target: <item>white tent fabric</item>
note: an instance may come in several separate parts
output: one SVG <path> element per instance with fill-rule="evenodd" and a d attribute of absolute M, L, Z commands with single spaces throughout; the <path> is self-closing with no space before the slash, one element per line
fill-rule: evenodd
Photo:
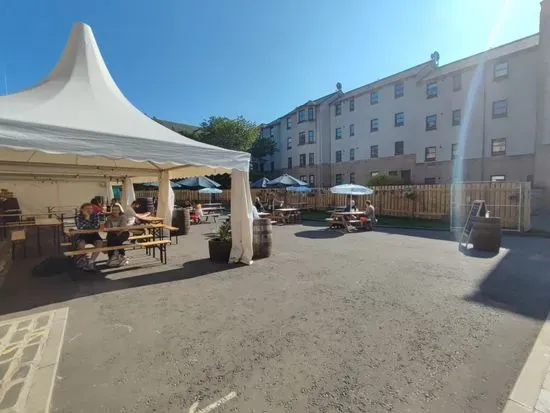
<path fill-rule="evenodd" d="M 126 178 L 122 186 L 121 197 L 121 203 L 124 209 L 128 208 L 135 200 L 136 198 L 132 179 L 130 178 Z"/>
<path fill-rule="evenodd" d="M 253 242 L 252 236 L 253 227 L 253 205 L 249 187 L 249 177 L 247 172 L 239 171 L 233 171 L 232 176 L 231 206 L 231 218 L 232 248 L 230 258 L 230 262 L 236 262 L 240 261 L 235 257 L 247 257 L 247 260 L 241 259 L 243 263 L 250 264 L 252 261 L 253 252 L 252 248 Z"/>
<path fill-rule="evenodd" d="M 162 172 L 159 187 L 159 201 L 157 215 L 163 219 L 164 224 L 168 225 L 172 225 L 172 217 L 174 206 L 174 193 L 170 183 L 168 171 L 164 171 L 166 172 Z"/>
<path fill-rule="evenodd" d="M 105 200 L 107 204 L 110 204 L 111 200 L 115 197 L 114 196 L 112 185 L 109 179 L 106 179 L 105 182 Z"/>
<path fill-rule="evenodd" d="M 0 178 L 7 179 L 51 180 L 57 177 L 65 180 L 69 178 L 79 181 L 95 179 L 99 182 L 132 178 L 135 183 L 158 180 L 161 173 L 166 173 L 169 179 L 225 173 L 241 172 L 248 176 L 250 154 L 220 148 L 191 140 L 164 127 L 143 114 L 126 99 L 114 82 L 103 60 L 90 27 L 78 22 L 73 29 L 61 58 L 50 74 L 36 85 L 17 93 L 0 97 Z M 251 234 L 242 234 L 242 239 L 233 238 L 234 244 L 248 243 L 241 257 L 231 257 L 244 262 L 251 262 Z M 232 189 L 242 197 L 241 204 L 250 198 L 248 184 L 239 177 L 233 183 L 243 187 Z M 252 226 L 239 221 L 247 214 L 232 214 L 232 226 Z"/>

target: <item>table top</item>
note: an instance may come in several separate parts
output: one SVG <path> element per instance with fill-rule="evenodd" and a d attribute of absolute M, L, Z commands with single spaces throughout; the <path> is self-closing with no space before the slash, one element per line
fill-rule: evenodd
<path fill-rule="evenodd" d="M 163 218 L 152 216 L 149 216 L 145 217 L 137 217 L 140 221 L 149 222 L 163 222 L 164 220 Z"/>
<path fill-rule="evenodd" d="M 99 232 L 109 232 L 128 231 L 144 229 L 157 229 L 170 228 L 172 227 L 162 224 L 148 224 L 144 225 L 137 225 L 125 227 L 109 228 L 103 228 L 102 230 L 98 229 L 88 229 L 82 230 L 70 228 L 66 231 L 71 235 L 87 234 L 91 234 Z"/>
<path fill-rule="evenodd" d="M 282 212 L 291 212 L 299 210 L 295 208 L 278 208 L 280 209 L 275 209 L 275 211 Z"/>
<path fill-rule="evenodd" d="M 258 215 L 261 216 L 268 216 L 271 214 L 267 212 L 258 212 Z"/>
<path fill-rule="evenodd" d="M 334 214 L 332 215 L 364 215 L 367 213 L 364 211 L 354 211 L 348 212 L 340 211 L 336 211 L 332 213 Z"/>
<path fill-rule="evenodd" d="M 37 220 L 31 221 L 12 222 L 10 223 L 0 224 L 0 227 L 26 227 L 37 226 L 35 227 L 42 226 L 60 226 L 62 225 L 61 221 L 55 218 L 38 218 Z"/>

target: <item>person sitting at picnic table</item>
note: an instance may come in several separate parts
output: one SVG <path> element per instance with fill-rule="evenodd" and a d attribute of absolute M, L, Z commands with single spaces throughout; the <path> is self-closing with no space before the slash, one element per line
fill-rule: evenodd
<path fill-rule="evenodd" d="M 365 217 L 362 217 L 361 220 L 362 224 L 362 228 L 366 230 L 372 230 L 372 222 L 376 222 L 375 213 L 375 209 L 370 200 L 367 200 L 366 203 L 367 206 L 366 209 Z"/>
<path fill-rule="evenodd" d="M 90 203 L 92 204 L 92 208 L 94 213 L 97 214 L 102 214 L 104 213 L 104 209 L 102 205 L 100 203 L 98 199 L 99 198 L 93 198 Z"/>
<path fill-rule="evenodd" d="M 259 197 L 257 196 L 256 196 L 254 205 L 256 208 L 257 212 L 265 212 L 265 209 L 262 204 Z"/>
<path fill-rule="evenodd" d="M 83 203 L 80 208 L 80 212 L 76 217 L 76 228 L 79 230 L 95 230 L 99 231 L 99 219 L 97 214 L 93 212 L 93 208 L 91 203 Z M 103 241 L 98 231 L 93 233 L 81 234 L 77 234 L 74 242 L 76 249 L 85 249 L 86 245 L 90 244 L 97 248 L 102 247 Z M 94 252 L 88 260 L 87 255 L 79 255 L 76 259 L 76 267 L 89 271 L 96 271 L 95 262 L 99 254 L 98 252 Z"/>
<path fill-rule="evenodd" d="M 121 201 L 118 200 L 120 199 L 115 198 L 112 198 L 110 203 L 107 208 L 108 211 L 110 212 L 113 206 Z"/>
<path fill-rule="evenodd" d="M 137 225 L 141 225 L 141 219 L 146 218 L 151 215 L 149 212 L 143 213 L 139 213 L 135 212 L 140 209 L 140 203 L 137 201 L 133 201 L 130 206 L 131 207 L 126 208 L 126 212 L 122 212 L 126 215 L 128 222 L 128 226 Z M 114 204 L 117 205 L 122 206 L 119 204 Z"/>
<path fill-rule="evenodd" d="M 354 200 L 351 200 L 349 206 L 348 204 L 344 210 L 344 212 L 348 212 L 357 211 L 357 208 Z"/>
<path fill-rule="evenodd" d="M 115 204 L 112 208 L 111 213 L 108 217 L 105 224 L 105 228 L 117 228 L 130 226 L 129 221 L 129 216 L 124 214 L 124 210 L 120 204 Z M 110 247 L 123 245 L 122 244 L 129 239 L 130 233 L 127 231 L 122 230 L 120 231 L 109 231 L 107 234 L 107 246 Z M 109 258 L 107 264 L 110 267 L 117 267 L 128 264 L 128 260 L 125 256 L 125 252 L 124 248 L 119 250 L 109 251 L 107 253 Z"/>

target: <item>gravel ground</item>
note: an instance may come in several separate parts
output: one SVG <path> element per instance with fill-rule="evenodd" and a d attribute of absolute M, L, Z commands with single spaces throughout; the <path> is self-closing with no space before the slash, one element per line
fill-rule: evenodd
<path fill-rule="evenodd" d="M 169 250 L 169 265 L 162 266 L 136 252 L 131 257 L 135 269 L 110 273 L 106 279 L 81 279 L 73 283 L 64 274 L 46 279 L 30 279 L 25 275 L 32 261 L 17 264 L 0 291 L 0 318 L 12 317 L 15 310 L 36 311 L 69 305 L 69 318 L 53 401 L 53 412 L 187 412 L 195 401 L 202 408 L 234 391 L 238 395 L 213 411 L 217 412 L 500 412 L 550 307 L 550 239 L 508 237 L 499 256 L 464 256 L 446 233 L 390 230 L 345 235 L 316 226 L 299 225 L 274 228 L 274 255 L 249 267 L 210 264 L 206 244 L 201 234 L 208 226 L 199 226 Z"/>

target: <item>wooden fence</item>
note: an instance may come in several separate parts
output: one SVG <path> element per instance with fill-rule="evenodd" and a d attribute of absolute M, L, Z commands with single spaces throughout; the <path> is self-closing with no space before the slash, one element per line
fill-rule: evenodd
<path fill-rule="evenodd" d="M 501 217 L 504 229 L 530 230 L 530 208 L 531 187 L 530 183 L 505 183 L 470 183 L 450 185 L 432 185 L 386 186 L 374 187 L 374 194 L 367 196 L 354 196 L 358 208 L 364 209 L 366 200 L 370 200 L 375 207 L 378 215 L 399 217 L 447 220 L 456 227 L 460 227 L 464 218 L 468 213 L 472 202 L 477 199 L 485 200 L 491 215 Z M 329 189 L 317 188 L 309 194 L 287 192 L 283 190 L 261 189 L 251 189 L 252 199 L 258 196 L 264 203 L 271 195 L 280 200 L 284 200 L 286 205 L 315 210 L 326 210 L 349 203 L 349 196 L 332 194 Z M 176 201 L 205 202 L 210 201 L 210 195 L 188 190 L 174 190 Z M 222 194 L 217 195 L 213 198 L 218 202 L 230 203 L 231 190 L 224 190 Z M 137 191 L 136 197 L 151 197 L 156 196 L 157 191 Z M 450 212 L 453 204 L 454 214 Z"/>

